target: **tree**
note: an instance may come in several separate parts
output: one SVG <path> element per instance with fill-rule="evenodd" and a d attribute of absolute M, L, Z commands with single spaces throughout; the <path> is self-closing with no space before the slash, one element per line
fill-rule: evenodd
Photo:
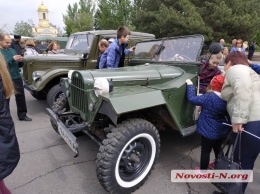
<path fill-rule="evenodd" d="M 110 29 L 117 29 L 121 26 L 126 26 L 132 29 L 132 20 L 133 4 L 131 4 L 131 1 L 127 0 L 99 0 L 99 8 L 95 16 L 97 22 L 98 28 L 99 29 L 109 30 Z"/>
<path fill-rule="evenodd" d="M 19 35 L 32 37 L 33 36 L 32 29 L 32 24 L 33 26 L 32 20 L 28 20 L 28 22 L 24 22 L 23 19 L 21 22 L 17 22 L 14 29 L 14 34 L 19 34 Z"/>
<path fill-rule="evenodd" d="M 93 26 L 95 5 L 93 4 L 92 0 L 80 0 L 79 4 L 75 3 L 71 6 L 69 3 L 67 10 L 67 12 L 64 16 L 63 14 L 63 20 L 65 24 L 65 30 L 68 36 L 72 33 L 82 31 L 93 30 Z"/>
<path fill-rule="evenodd" d="M 260 17 L 259 13 L 260 5 L 260 0 L 250 0 L 246 1 L 242 0 L 134 0 L 133 2 L 134 8 L 133 21 L 132 23 L 136 30 L 150 33 L 154 33 L 157 37 L 172 36 L 199 33 L 203 35 L 207 41 L 217 41 L 222 38 L 229 40 L 236 38 L 241 38 L 245 40 L 254 37 L 257 32 L 257 30 L 260 26 Z"/>
<path fill-rule="evenodd" d="M 172 4 L 172 6 L 167 6 L 162 3 L 157 11 L 148 11 L 146 7 L 140 10 L 136 9 L 136 16 L 134 19 L 134 24 L 138 30 L 147 32 L 155 34 L 157 38 L 164 37 L 169 37 L 183 35 L 203 33 L 207 36 L 211 36 L 212 30 L 206 27 L 202 17 L 201 17 L 196 8 L 189 0 L 179 0 L 170 3 L 168 0 L 167 4 Z"/>

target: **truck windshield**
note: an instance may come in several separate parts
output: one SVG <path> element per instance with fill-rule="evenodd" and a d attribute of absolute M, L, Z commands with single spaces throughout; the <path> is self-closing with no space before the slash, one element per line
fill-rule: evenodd
<path fill-rule="evenodd" d="M 133 57 L 133 59 L 148 59 L 158 61 L 175 61 L 192 62 L 196 62 L 201 52 L 203 41 L 203 36 L 199 35 L 197 36 L 192 36 L 172 38 L 154 41 L 141 42 L 136 45 L 136 48 Z"/>
<path fill-rule="evenodd" d="M 76 34 L 72 35 L 71 35 L 68 40 L 66 47 L 66 49 L 75 50 L 88 51 L 90 49 L 93 39 L 93 34 L 83 34 L 79 35 Z"/>

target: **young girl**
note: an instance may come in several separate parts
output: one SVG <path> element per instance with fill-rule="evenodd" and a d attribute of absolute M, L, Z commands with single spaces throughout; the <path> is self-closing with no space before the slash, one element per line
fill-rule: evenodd
<path fill-rule="evenodd" d="M 200 169 L 207 169 L 209 164 L 210 158 L 210 153 L 213 147 L 216 159 L 221 150 L 221 146 L 223 139 L 227 136 L 230 131 L 230 128 L 222 124 L 224 122 L 229 124 L 229 116 L 226 109 L 227 103 L 222 99 L 220 94 L 224 81 L 224 76 L 218 75 L 211 80 L 210 85 L 211 90 L 210 92 L 200 96 L 195 96 L 195 88 L 190 79 L 186 80 L 187 86 L 187 95 L 188 101 L 192 104 L 202 107 L 201 112 L 197 121 L 197 127 L 196 131 L 201 135 L 201 150 L 200 165 Z M 199 167 L 194 168 L 199 170 Z"/>
<path fill-rule="evenodd" d="M 10 76 L 4 59 L 0 53 L 0 194 L 12 194 L 7 188 L 4 183 L 3 179 L 12 173 L 12 172 L 17 165 L 19 160 L 20 156 L 19 148 L 15 132 L 14 123 L 11 117 L 10 113 L 9 104 L 9 100 L 14 91 L 13 84 Z"/>

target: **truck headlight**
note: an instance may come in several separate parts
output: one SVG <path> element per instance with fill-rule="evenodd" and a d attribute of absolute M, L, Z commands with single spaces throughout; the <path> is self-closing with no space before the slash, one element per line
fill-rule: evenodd
<path fill-rule="evenodd" d="M 70 81 L 71 79 L 72 73 L 76 70 L 71 70 L 68 72 L 68 77 Z"/>
<path fill-rule="evenodd" d="M 41 77 L 39 73 L 36 71 L 35 70 L 32 74 L 32 77 L 35 82 L 39 81 Z"/>
<path fill-rule="evenodd" d="M 94 82 L 95 95 L 98 96 L 102 94 L 106 94 L 112 91 L 113 89 L 112 82 L 110 82 L 105 78 L 96 78 Z"/>

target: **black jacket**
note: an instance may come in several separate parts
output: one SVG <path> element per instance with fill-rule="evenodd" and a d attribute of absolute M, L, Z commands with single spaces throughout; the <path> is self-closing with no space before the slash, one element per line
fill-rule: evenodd
<path fill-rule="evenodd" d="M 9 99 L 6 99 L 4 93 L 3 88 L 2 79 L 0 76 L 0 181 L 4 179 L 6 177 L 11 174 L 17 165 L 20 158 L 20 155 L 18 142 L 16 137 L 14 123 L 10 114 L 9 103 Z"/>
<path fill-rule="evenodd" d="M 13 39 L 12 42 L 10 46 L 10 48 L 13 48 L 19 56 L 20 54 L 21 56 L 22 52 L 21 47 L 19 42 L 15 42 Z"/>

